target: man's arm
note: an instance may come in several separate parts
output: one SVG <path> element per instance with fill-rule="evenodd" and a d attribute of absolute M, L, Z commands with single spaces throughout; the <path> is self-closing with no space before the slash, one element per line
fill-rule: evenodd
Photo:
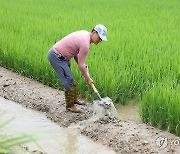
<path fill-rule="evenodd" d="M 85 46 L 81 48 L 80 49 L 78 56 L 77 54 L 78 63 L 77 63 L 80 70 L 82 74 L 87 81 L 87 83 L 90 79 L 91 81 L 91 79 L 88 73 L 85 63 L 85 59 L 86 59 L 89 48 Z"/>

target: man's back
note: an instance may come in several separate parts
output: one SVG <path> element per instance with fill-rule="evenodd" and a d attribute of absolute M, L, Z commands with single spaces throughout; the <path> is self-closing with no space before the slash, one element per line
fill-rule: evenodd
<path fill-rule="evenodd" d="M 77 31 L 70 34 L 66 36 L 61 40 L 54 45 L 53 48 L 54 49 L 56 53 L 60 54 L 64 57 L 69 60 L 70 59 L 78 54 L 80 53 L 78 52 L 87 52 L 89 50 L 90 44 L 90 33 L 88 31 L 82 30 L 81 31 Z"/>

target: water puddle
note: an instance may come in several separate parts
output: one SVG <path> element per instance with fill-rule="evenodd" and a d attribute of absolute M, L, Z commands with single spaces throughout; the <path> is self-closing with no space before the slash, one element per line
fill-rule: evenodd
<path fill-rule="evenodd" d="M 118 104 L 115 105 L 116 109 L 120 119 L 127 120 L 135 121 L 141 123 L 142 123 L 139 112 L 139 109 L 140 103 L 133 101 L 129 101 L 128 104 L 123 106 Z"/>
<path fill-rule="evenodd" d="M 45 138 L 42 139 L 44 140 L 39 140 L 37 141 L 43 149 L 43 153 L 44 152 L 48 154 L 77 154 L 75 153 L 82 154 L 87 153 L 102 154 L 106 153 L 107 154 L 114 154 L 115 152 L 107 147 L 98 143 L 93 142 L 93 141 L 86 137 L 79 134 L 75 128 L 63 128 L 46 118 L 42 113 L 25 108 L 18 104 L 0 97 L 0 111 L 1 115 L 0 118 L 0 122 L 6 121 L 11 118 L 15 116 L 15 119 L 7 125 L 3 131 L 3 133 L 8 134 L 26 133 L 41 134 L 45 134 L 49 135 L 53 137 L 53 139 Z M 25 144 L 29 149 L 31 151 L 37 150 L 42 151 L 39 147 L 32 143 L 27 143 L 29 144 Z M 17 153 L 23 153 L 21 152 L 17 151 L 19 152 Z"/>

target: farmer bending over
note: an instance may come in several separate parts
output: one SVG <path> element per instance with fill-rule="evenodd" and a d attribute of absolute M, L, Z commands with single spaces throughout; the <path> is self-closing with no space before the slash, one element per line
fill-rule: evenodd
<path fill-rule="evenodd" d="M 94 27 L 94 28 L 91 32 L 85 31 L 87 30 L 82 30 L 74 32 L 66 36 L 58 42 L 52 47 L 48 53 L 48 59 L 50 63 L 55 71 L 63 86 L 65 90 L 66 109 L 71 111 L 74 112 L 81 112 L 81 110 L 77 108 L 76 108 L 74 104 L 78 104 L 81 103 L 77 100 L 76 87 L 70 67 L 70 59 L 74 57 L 75 60 L 82 74 L 90 86 L 93 82 L 93 81 L 89 75 L 85 64 L 85 60 L 89 50 L 91 42 L 97 45 L 99 43 L 103 40 L 107 41 L 106 32 L 107 34 L 107 28 L 103 25 L 99 24 Z"/>

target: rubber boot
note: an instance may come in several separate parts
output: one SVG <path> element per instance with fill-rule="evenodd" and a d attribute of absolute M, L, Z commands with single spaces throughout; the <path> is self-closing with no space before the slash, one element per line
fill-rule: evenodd
<path fill-rule="evenodd" d="M 65 97 L 66 105 L 66 109 L 72 112 L 76 112 L 77 113 L 81 112 L 81 110 L 75 107 L 74 102 L 74 87 L 70 89 L 65 89 Z"/>
<path fill-rule="evenodd" d="M 85 103 L 79 101 L 78 98 L 76 86 L 76 84 L 77 83 L 73 82 L 74 88 L 74 104 L 83 105 L 85 105 Z"/>

